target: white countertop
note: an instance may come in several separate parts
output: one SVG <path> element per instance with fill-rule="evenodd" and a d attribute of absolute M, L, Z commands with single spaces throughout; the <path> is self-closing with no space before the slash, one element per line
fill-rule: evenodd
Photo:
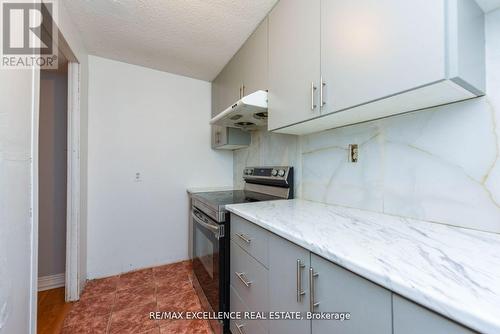
<path fill-rule="evenodd" d="M 500 235 L 470 230 L 366 211 L 300 200 L 280 200 L 244 204 L 226 205 L 228 210 L 317 254 L 407 298 L 482 333 L 500 333 Z"/>

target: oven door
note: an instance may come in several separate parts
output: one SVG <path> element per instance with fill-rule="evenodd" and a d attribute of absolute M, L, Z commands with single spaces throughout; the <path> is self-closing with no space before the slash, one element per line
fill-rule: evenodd
<path fill-rule="evenodd" d="M 221 265 L 222 240 L 224 236 L 224 226 L 217 223 L 199 210 L 193 206 L 192 214 L 193 224 L 193 270 L 199 284 L 208 302 L 211 309 L 205 311 L 210 311 L 217 312 L 221 311 L 221 298 L 220 285 L 223 275 Z"/>

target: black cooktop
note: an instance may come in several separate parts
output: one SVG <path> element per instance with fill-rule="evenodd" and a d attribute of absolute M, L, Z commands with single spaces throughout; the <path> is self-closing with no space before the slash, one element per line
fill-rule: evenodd
<path fill-rule="evenodd" d="M 213 208 L 219 211 L 223 210 L 225 205 L 229 204 L 233 204 L 262 201 L 275 200 L 282 199 L 275 196 L 249 191 L 243 190 L 232 190 L 230 191 L 207 192 L 201 193 L 197 193 L 193 194 L 193 198 L 199 200 Z"/>

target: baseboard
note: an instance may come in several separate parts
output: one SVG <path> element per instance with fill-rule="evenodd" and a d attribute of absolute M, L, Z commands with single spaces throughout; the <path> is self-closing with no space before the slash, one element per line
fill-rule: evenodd
<path fill-rule="evenodd" d="M 65 286 L 65 276 L 66 275 L 63 273 L 52 275 L 40 277 L 38 279 L 38 291 L 43 291 L 47 290 L 61 287 Z"/>

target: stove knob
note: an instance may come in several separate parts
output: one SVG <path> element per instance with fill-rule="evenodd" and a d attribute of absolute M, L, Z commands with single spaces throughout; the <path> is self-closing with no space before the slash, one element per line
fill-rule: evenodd
<path fill-rule="evenodd" d="M 271 174 L 273 176 L 277 176 L 278 172 L 278 170 L 274 169 L 272 169 Z"/>
<path fill-rule="evenodd" d="M 278 176 L 281 177 L 283 177 L 285 174 L 285 170 L 284 169 L 280 169 L 278 172 Z"/>
<path fill-rule="evenodd" d="M 253 169 L 248 169 L 248 175 L 252 175 L 253 173 Z"/>

